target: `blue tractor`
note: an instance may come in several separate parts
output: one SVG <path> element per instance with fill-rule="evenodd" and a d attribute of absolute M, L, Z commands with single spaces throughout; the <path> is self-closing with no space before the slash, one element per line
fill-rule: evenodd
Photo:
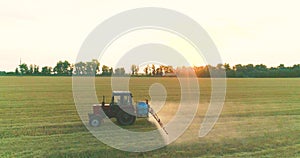
<path fill-rule="evenodd" d="M 131 125 L 135 123 L 137 117 L 148 117 L 149 109 L 149 107 L 147 101 L 145 102 L 139 102 L 135 105 L 133 104 L 132 97 L 133 97 L 131 92 L 129 91 L 113 91 L 112 94 L 111 102 L 107 104 L 105 102 L 105 96 L 103 96 L 103 99 L 102 104 L 94 104 L 93 107 L 93 113 L 89 113 L 89 124 L 94 127 L 96 127 L 100 126 L 103 121 L 104 118 L 116 118 L 119 125 Z"/>

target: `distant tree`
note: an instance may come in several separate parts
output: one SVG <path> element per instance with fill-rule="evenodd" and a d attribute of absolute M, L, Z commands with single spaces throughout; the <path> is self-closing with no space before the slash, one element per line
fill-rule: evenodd
<path fill-rule="evenodd" d="M 69 70 L 68 73 L 69 75 L 73 75 L 74 69 L 74 64 L 71 64 L 68 70 Z"/>
<path fill-rule="evenodd" d="M 136 67 L 134 71 L 135 75 L 138 75 L 139 67 L 140 66 L 136 66 Z"/>
<path fill-rule="evenodd" d="M 7 73 L 4 71 L 0 71 L 0 76 L 5 76 Z"/>
<path fill-rule="evenodd" d="M 132 66 L 131 64 L 131 69 L 132 75 L 137 75 L 139 70 L 139 67 L 138 66 L 133 64 Z"/>
<path fill-rule="evenodd" d="M 156 68 L 155 72 L 155 76 L 159 76 L 160 74 L 160 69 L 158 68 Z"/>
<path fill-rule="evenodd" d="M 244 66 L 240 64 L 238 64 L 234 66 L 234 69 L 236 73 L 236 77 L 246 77 L 244 73 L 245 73 L 246 70 Z"/>
<path fill-rule="evenodd" d="M 71 75 L 70 72 L 70 66 L 71 64 L 67 61 L 66 60 L 63 62 L 61 61 L 57 62 L 56 66 L 54 68 L 54 72 L 58 75 Z"/>
<path fill-rule="evenodd" d="M 165 68 L 165 73 L 174 73 L 174 70 L 173 66 L 170 65 Z"/>
<path fill-rule="evenodd" d="M 74 64 L 76 65 L 71 65 L 70 67 L 70 71 L 71 69 L 73 74 L 73 70 L 75 67 L 75 71 L 74 71 L 76 75 L 86 75 L 93 76 L 99 73 L 100 71 L 100 64 L 98 60 L 96 59 L 92 59 L 92 61 L 88 62 L 81 62 L 83 61 L 76 63 Z"/>
<path fill-rule="evenodd" d="M 93 75 L 94 74 L 95 75 L 93 67 L 93 63 L 91 62 L 86 62 L 86 71 L 87 75 Z"/>
<path fill-rule="evenodd" d="M 96 59 L 94 59 L 92 60 L 94 72 L 95 74 L 99 73 L 100 69 L 100 62 Z"/>
<path fill-rule="evenodd" d="M 154 64 L 152 64 L 152 74 L 154 77 L 156 73 L 156 69 Z"/>
<path fill-rule="evenodd" d="M 295 65 L 297 64 L 293 65 L 292 69 L 291 67 L 293 73 L 292 74 L 293 77 L 300 77 L 300 64 Z"/>
<path fill-rule="evenodd" d="M 15 72 L 6 72 L 5 76 L 6 75 L 12 76 L 15 75 Z"/>
<path fill-rule="evenodd" d="M 87 73 L 86 67 L 86 63 L 82 62 L 78 62 L 80 63 L 76 63 L 75 66 L 75 74 L 78 75 L 86 75 Z"/>
<path fill-rule="evenodd" d="M 226 74 L 227 77 L 235 77 L 235 72 L 227 62 L 226 64 L 225 62 L 224 67 Z"/>
<path fill-rule="evenodd" d="M 15 74 L 18 75 L 19 75 L 19 69 L 17 67 L 15 70 Z"/>
<path fill-rule="evenodd" d="M 39 66 L 35 65 L 34 64 L 33 70 L 33 74 L 37 74 L 36 75 L 40 73 L 39 70 Z"/>
<path fill-rule="evenodd" d="M 268 69 L 266 65 L 261 64 L 259 65 L 255 65 L 254 69 L 257 71 L 267 71 Z"/>
<path fill-rule="evenodd" d="M 279 77 L 289 77 L 291 73 L 291 72 L 289 67 L 285 67 L 284 64 L 280 64 L 277 68 L 278 70 L 276 76 Z"/>
<path fill-rule="evenodd" d="M 27 74 L 32 75 L 34 71 L 34 68 L 32 64 L 30 64 L 29 70 Z"/>
<path fill-rule="evenodd" d="M 102 76 L 109 76 L 110 74 L 110 68 L 108 66 L 104 65 L 102 67 Z"/>
<path fill-rule="evenodd" d="M 270 71 L 267 67 L 266 65 L 260 64 L 259 65 L 255 65 L 254 68 L 254 77 L 266 77 L 270 76 Z"/>
<path fill-rule="evenodd" d="M 210 70 L 218 70 L 210 65 L 205 65 L 207 66 L 200 66 L 198 67 L 194 66 L 193 70 L 195 73 L 197 77 L 204 77 L 202 78 L 210 77 Z"/>
<path fill-rule="evenodd" d="M 292 68 L 295 69 L 300 69 L 300 64 L 295 64 L 295 66 L 294 64 Z"/>
<path fill-rule="evenodd" d="M 123 67 L 121 68 L 120 69 L 120 73 L 121 75 L 125 75 L 126 73 L 125 68 Z"/>
<path fill-rule="evenodd" d="M 50 75 L 52 70 L 52 68 L 47 66 L 43 66 L 45 67 L 42 67 L 41 74 L 44 75 Z"/>
<path fill-rule="evenodd" d="M 203 66 L 197 67 L 198 66 L 194 66 L 194 68 L 193 68 L 195 73 L 197 77 L 201 77 L 203 72 Z"/>
<path fill-rule="evenodd" d="M 133 76 L 135 71 L 136 65 L 131 65 L 131 73 Z"/>
<path fill-rule="evenodd" d="M 226 72 L 230 71 L 231 69 L 230 65 L 227 63 L 225 63 L 224 66 Z"/>
<path fill-rule="evenodd" d="M 148 75 L 149 70 L 149 66 L 147 65 L 144 69 L 145 74 Z"/>
<path fill-rule="evenodd" d="M 63 63 L 63 74 L 69 75 L 73 75 L 70 73 L 71 68 L 71 64 L 67 61 L 65 60 Z"/>
<path fill-rule="evenodd" d="M 112 66 L 109 70 L 109 76 L 111 76 L 114 72 Z"/>
<path fill-rule="evenodd" d="M 20 64 L 19 67 L 20 69 L 21 75 L 28 74 L 28 68 L 27 64 L 23 63 L 24 64 Z"/>
<path fill-rule="evenodd" d="M 125 74 L 125 70 L 122 66 L 122 68 L 116 68 L 115 71 L 115 75 L 118 76 L 124 76 Z"/>
<path fill-rule="evenodd" d="M 100 64 L 98 60 L 94 59 L 90 62 L 86 62 L 86 71 L 88 75 L 95 75 L 99 72 L 99 68 Z"/>
<path fill-rule="evenodd" d="M 255 72 L 254 65 L 252 64 L 246 64 L 248 65 L 244 66 L 245 68 L 245 72 L 244 73 L 246 77 L 255 77 Z"/>
<path fill-rule="evenodd" d="M 285 64 L 281 64 L 276 68 L 281 69 L 283 69 L 281 70 L 286 69 L 284 65 Z"/>
<path fill-rule="evenodd" d="M 217 65 L 215 69 L 218 70 L 224 70 L 225 69 L 223 65 L 224 64 L 219 64 L 221 63 L 217 64 Z"/>
<path fill-rule="evenodd" d="M 59 75 L 61 75 L 63 72 L 62 68 L 63 70 L 62 66 L 63 68 L 62 63 L 62 61 L 59 61 L 54 68 L 53 72 L 54 70 L 54 74 L 55 73 Z"/>
<path fill-rule="evenodd" d="M 159 76 L 163 76 L 165 71 L 165 67 L 167 66 L 161 65 L 159 67 Z"/>

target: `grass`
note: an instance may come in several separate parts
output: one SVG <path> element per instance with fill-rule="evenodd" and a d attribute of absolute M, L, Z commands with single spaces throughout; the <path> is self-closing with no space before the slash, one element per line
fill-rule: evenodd
<path fill-rule="evenodd" d="M 195 118 L 188 130 L 177 140 L 164 148 L 144 153 L 129 153 L 112 148 L 100 142 L 85 128 L 78 115 L 74 103 L 72 91 L 72 79 L 68 77 L 0 77 L 0 157 L 216 157 L 220 156 L 225 157 L 300 157 L 300 79 L 227 79 L 228 86 L 225 104 L 221 116 L 211 132 L 205 138 L 198 138 L 198 131 L 208 106 L 210 97 L 210 79 L 199 79 L 201 96 L 200 105 Z M 180 100 L 180 84 L 176 78 L 132 78 L 129 85 L 136 101 L 149 97 L 148 92 L 151 84 L 158 82 L 164 85 L 168 95 L 165 107 L 158 114 L 164 122 L 170 120 L 177 109 L 177 105 Z M 110 78 L 96 78 L 95 84 L 100 101 L 102 95 L 111 96 Z M 134 125 L 125 128 L 140 131 L 147 131 L 156 128 L 152 123 L 139 118 Z"/>

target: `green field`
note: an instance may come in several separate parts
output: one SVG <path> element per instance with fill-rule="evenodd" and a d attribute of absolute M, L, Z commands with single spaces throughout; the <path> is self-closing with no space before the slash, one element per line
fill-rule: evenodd
<path fill-rule="evenodd" d="M 226 101 L 221 116 L 211 132 L 205 138 L 198 138 L 198 131 L 208 106 L 211 88 L 209 79 L 199 79 L 201 91 L 200 104 L 197 115 L 188 130 L 175 142 L 161 149 L 143 153 L 129 153 L 112 148 L 100 142 L 85 128 L 78 115 L 74 104 L 72 90 L 72 77 L 0 77 L 0 157 L 213 157 L 217 156 L 228 157 L 300 157 L 300 79 L 228 79 Z M 142 100 L 148 96 L 148 90 L 150 85 L 157 82 L 164 85 L 168 94 L 166 105 L 159 113 L 164 122 L 168 121 L 176 111 L 176 106 L 180 100 L 180 86 L 177 78 L 130 78 L 130 88 L 136 100 Z M 96 78 L 95 83 L 98 97 L 111 95 L 110 78 Z M 153 124 L 143 119 L 138 119 L 135 125 L 127 128 L 145 131 L 156 128 Z"/>

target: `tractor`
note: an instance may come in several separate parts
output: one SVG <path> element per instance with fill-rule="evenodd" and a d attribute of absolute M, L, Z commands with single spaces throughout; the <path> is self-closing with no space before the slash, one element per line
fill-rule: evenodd
<path fill-rule="evenodd" d="M 94 127 L 96 127 L 100 126 L 103 121 L 104 118 L 116 118 L 118 123 L 119 124 L 124 126 L 131 125 L 135 123 L 137 117 L 148 117 L 149 108 L 147 103 L 143 102 L 138 102 L 135 107 L 133 104 L 131 92 L 127 91 L 113 91 L 112 94 L 111 102 L 108 104 L 105 103 L 105 96 L 103 96 L 103 100 L 101 104 L 94 104 L 93 107 L 93 113 L 88 113 L 89 119 L 89 124 Z"/>

